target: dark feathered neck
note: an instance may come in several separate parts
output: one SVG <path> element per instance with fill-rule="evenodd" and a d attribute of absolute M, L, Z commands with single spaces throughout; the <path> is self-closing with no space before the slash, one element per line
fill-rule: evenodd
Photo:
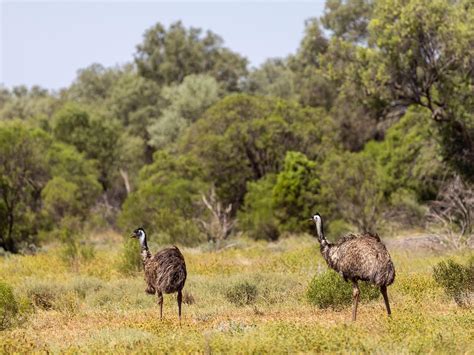
<path fill-rule="evenodd" d="M 144 236 L 141 240 L 140 238 L 141 254 L 142 258 L 144 262 L 148 259 L 151 258 L 151 254 L 148 247 L 147 242 L 146 234 L 144 234 Z"/>

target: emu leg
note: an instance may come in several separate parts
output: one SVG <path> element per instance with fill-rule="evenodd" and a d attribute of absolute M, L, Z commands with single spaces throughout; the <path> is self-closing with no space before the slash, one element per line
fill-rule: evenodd
<path fill-rule="evenodd" d="M 357 311 L 358 304 L 359 300 L 360 292 L 357 281 L 353 281 L 353 306 L 352 317 L 352 321 L 356 321 Z"/>
<path fill-rule="evenodd" d="M 183 291 L 179 290 L 177 296 L 178 307 L 179 321 L 181 325 L 181 314 L 182 298 L 182 292 Z"/>
<path fill-rule="evenodd" d="M 385 286 L 381 286 L 380 289 L 383 296 L 386 308 L 389 317 L 390 315 L 391 317 L 391 311 L 390 307 L 389 302 L 387 291 L 387 287 Z"/>
<path fill-rule="evenodd" d="M 157 292 L 158 299 L 158 303 L 160 307 L 160 320 L 162 320 L 162 316 L 163 302 L 163 296 L 162 292 Z"/>

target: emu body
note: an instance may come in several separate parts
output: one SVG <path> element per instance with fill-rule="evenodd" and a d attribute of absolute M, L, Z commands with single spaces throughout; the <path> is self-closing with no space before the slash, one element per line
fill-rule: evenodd
<path fill-rule="evenodd" d="M 391 316 L 391 311 L 387 291 L 387 287 L 393 283 L 395 278 L 395 269 L 390 256 L 385 246 L 377 235 L 368 233 L 360 234 L 355 234 L 351 233 L 343 237 L 336 243 L 329 243 L 324 236 L 322 220 L 318 213 L 312 219 L 316 226 L 316 233 L 320 246 L 320 250 L 329 267 L 335 270 L 343 277 L 345 281 L 351 281 L 353 288 L 353 303 L 352 320 L 356 321 L 360 291 L 358 285 L 358 281 L 367 281 L 379 287 L 383 297 L 388 315 Z"/>
<path fill-rule="evenodd" d="M 177 293 L 178 313 L 180 322 L 181 320 L 182 296 L 182 291 L 184 287 L 187 275 L 185 260 L 179 249 L 175 246 L 161 250 L 153 256 L 149 251 L 146 238 L 146 234 L 143 228 L 139 228 L 133 232 L 132 237 L 139 239 L 141 247 L 141 254 L 144 266 L 145 276 L 145 280 L 147 284 L 146 292 L 150 294 L 156 294 L 158 298 L 158 303 L 160 306 L 160 319 L 162 319 L 163 299 L 163 294 Z"/>

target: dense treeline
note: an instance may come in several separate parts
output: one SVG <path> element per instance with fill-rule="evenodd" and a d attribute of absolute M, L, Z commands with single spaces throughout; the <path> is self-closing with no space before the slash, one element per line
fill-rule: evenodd
<path fill-rule="evenodd" d="M 474 8 L 470 0 L 327 0 L 324 16 L 308 20 L 298 52 L 286 58 L 269 59 L 261 67 L 249 69 L 247 59 L 225 47 L 221 37 L 177 22 L 166 28 L 159 23 L 146 31 L 131 63 L 108 69 L 97 63 L 79 71 L 71 86 L 55 93 L 38 87 L 0 88 L 0 247 L 14 253 L 53 236 L 74 240 L 83 230 L 113 226 L 127 230 L 139 225 L 149 226 L 156 241 L 191 245 L 205 241 L 218 242 L 239 230 L 256 239 L 276 240 L 282 233 L 308 231 L 307 217 L 316 210 L 326 215 L 333 236 L 351 227 L 366 230 L 383 227 L 414 227 L 435 221 L 437 226 L 464 238 L 472 233 L 474 160 Z"/>

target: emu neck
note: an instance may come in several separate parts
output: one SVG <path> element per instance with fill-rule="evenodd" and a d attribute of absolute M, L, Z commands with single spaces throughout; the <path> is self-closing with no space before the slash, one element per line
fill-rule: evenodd
<path fill-rule="evenodd" d="M 320 244 L 320 251 L 323 257 L 326 261 L 329 267 L 333 268 L 334 269 L 335 264 L 335 260 L 333 260 L 333 251 L 335 247 L 333 244 L 328 242 L 324 235 L 322 223 L 316 223 L 316 233 L 318 240 Z"/>
<path fill-rule="evenodd" d="M 143 236 L 143 237 L 139 239 L 141 248 L 141 253 L 142 259 L 144 262 L 151 257 L 151 253 L 150 252 L 147 244 L 146 235 Z"/>

